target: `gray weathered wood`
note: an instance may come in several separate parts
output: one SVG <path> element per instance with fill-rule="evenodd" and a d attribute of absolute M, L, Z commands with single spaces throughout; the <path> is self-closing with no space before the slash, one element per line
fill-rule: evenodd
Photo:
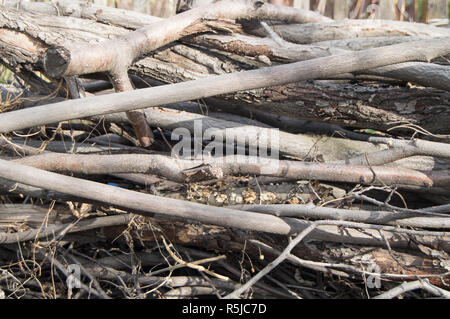
<path fill-rule="evenodd" d="M 187 82 L 109 95 L 59 103 L 0 114 L 0 132 L 5 132 L 71 119 L 116 112 L 133 110 L 170 103 L 192 100 L 243 90 L 254 89 L 269 86 L 279 85 L 348 72 L 360 71 L 391 64 L 417 60 L 427 61 L 439 56 L 450 54 L 450 37 L 439 41 L 429 40 L 398 44 L 392 46 L 372 49 L 316 59 L 284 65 L 243 72 L 228 74 Z"/>
<path fill-rule="evenodd" d="M 293 7 L 301 9 L 310 10 L 310 0 L 294 0 L 293 3 Z"/>
<path fill-rule="evenodd" d="M 435 133 L 448 131 L 448 126 L 443 120 L 448 112 L 448 98 L 440 92 L 424 90 L 403 88 L 393 89 L 379 88 L 372 99 L 369 88 L 333 85 L 329 86 L 299 82 L 288 85 L 248 91 L 227 95 L 228 101 L 221 100 L 229 111 L 236 109 L 247 115 L 251 106 L 251 112 L 258 110 L 304 119 L 318 120 L 351 126 L 372 128 L 384 130 L 390 127 L 389 123 L 401 121 L 417 124 Z M 25 12 L 7 11 L 11 19 L 1 21 L 3 25 L 1 36 L 2 40 L 15 39 L 18 47 L 2 47 L 2 58 L 6 58 L 13 70 L 30 70 L 39 69 L 41 52 L 49 45 L 63 45 L 68 42 L 89 41 L 101 41 L 105 38 L 124 34 L 124 29 L 88 20 L 65 17 L 31 15 Z M 235 62 L 231 64 L 228 58 L 212 55 L 207 51 L 176 45 L 151 57 L 138 61 L 133 71 L 140 76 L 154 77 L 164 83 L 187 81 L 204 77 L 211 73 L 220 74 L 239 71 L 248 67 Z M 236 50 L 243 49 L 246 54 L 268 56 L 271 60 L 283 62 L 333 54 L 327 47 L 339 46 L 335 42 L 318 46 L 304 46 L 281 48 L 273 44 L 272 40 L 235 34 L 234 36 L 202 35 L 200 45 L 206 45 L 209 40 L 210 46 L 224 49 L 236 46 Z M 420 37 L 375 37 L 364 38 L 363 44 L 354 42 L 362 39 L 336 40 L 343 41 L 342 48 L 355 50 L 405 41 L 420 39 Z M 121 23 L 119 18 L 134 17 L 129 11 L 124 14 L 118 9 L 109 8 L 96 17 L 106 23 Z M 424 77 L 420 76 L 422 65 L 416 79 L 419 84 L 430 85 L 446 89 L 449 83 L 441 80 L 441 76 L 429 73 Z M 78 13 L 84 17 L 88 17 L 92 9 L 89 5 Z M 26 35 L 9 29 L 26 30 Z M 144 23 L 137 15 L 135 23 Z M 397 71 L 393 75 L 406 79 Z M 418 104 L 419 108 L 405 107 Z M 436 110 L 440 111 L 442 116 L 437 116 Z M 244 63 L 253 63 L 247 58 Z M 15 54 L 23 51 L 26 54 Z M 251 105 L 245 101 L 252 101 Z M 435 67 L 430 64 L 428 68 Z"/>
<path fill-rule="evenodd" d="M 285 235 L 300 232 L 312 224 L 308 221 L 286 218 L 282 218 L 258 213 L 246 212 L 219 207 L 212 207 L 191 202 L 165 198 L 133 191 L 49 172 L 8 161 L 0 160 L 0 177 L 27 184 L 80 197 L 134 210 L 135 212 L 145 215 L 155 213 L 183 218 L 190 220 L 195 220 L 203 223 L 247 230 L 252 230 Z M 340 228 L 336 226 L 324 226 L 311 233 L 310 238 L 338 242 L 356 243 L 379 246 L 385 243 L 378 230 L 374 229 L 367 229 L 363 234 L 358 230 L 349 229 L 343 234 Z M 390 243 L 392 247 L 410 247 L 410 240 L 399 237 L 397 232 L 404 232 L 413 234 L 416 241 L 425 245 L 436 245 L 445 251 L 450 251 L 450 245 L 449 234 L 445 232 L 427 232 L 427 235 L 423 235 L 419 232 L 387 226 L 383 231 L 384 236 Z"/>
<path fill-rule="evenodd" d="M 415 36 L 428 37 L 449 36 L 450 29 L 446 28 L 439 28 L 434 26 L 418 23 L 411 23 L 402 21 L 374 20 L 348 20 L 324 23 L 294 24 L 285 25 L 277 24 L 272 26 L 274 30 L 284 39 L 291 42 L 302 44 L 310 44 L 315 42 L 344 39 L 355 38 L 394 36 Z M 258 25 L 253 25 L 247 26 L 245 30 L 260 36 L 265 36 L 264 30 Z"/>
<path fill-rule="evenodd" d="M 428 20 L 439 19 L 447 19 L 448 22 L 449 14 L 449 7 L 448 0 L 428 0 L 428 14 L 427 16 Z"/>
<path fill-rule="evenodd" d="M 347 1 L 348 0 L 334 0 L 334 8 L 333 19 L 337 21 L 347 19 L 349 16 L 349 7 Z"/>
<path fill-rule="evenodd" d="M 380 19 L 393 20 L 395 20 L 396 13 L 395 10 L 395 0 L 380 0 L 378 8 L 379 12 L 378 14 Z"/>

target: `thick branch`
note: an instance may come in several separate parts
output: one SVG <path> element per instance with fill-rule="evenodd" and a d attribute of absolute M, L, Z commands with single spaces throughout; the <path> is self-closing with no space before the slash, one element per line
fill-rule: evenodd
<path fill-rule="evenodd" d="M 414 60 L 427 60 L 450 53 L 450 37 L 439 41 L 427 40 L 401 44 L 326 57 L 284 65 L 237 73 L 227 74 L 210 78 L 152 88 L 144 89 L 104 96 L 88 98 L 76 101 L 70 101 L 0 114 L 0 132 L 4 132 L 71 119 L 116 112 L 133 110 L 170 103 L 185 101 L 243 90 L 284 84 L 342 73 L 359 71 L 395 63 L 399 63 Z"/>
<path fill-rule="evenodd" d="M 444 119 L 447 112 L 448 98 L 445 92 L 433 90 L 425 90 L 418 88 L 387 88 L 379 87 L 376 91 L 359 86 L 355 88 L 349 85 L 300 82 L 292 84 L 248 91 L 228 95 L 229 101 L 220 100 L 228 112 L 254 113 L 259 110 L 299 118 L 324 121 L 357 127 L 374 128 L 380 130 L 388 129 L 392 122 L 404 122 L 417 124 L 434 133 L 448 132 L 448 126 Z M 24 69 L 40 69 L 40 53 L 49 45 L 63 45 L 67 42 L 78 42 L 84 40 L 91 42 L 100 41 L 104 38 L 122 35 L 126 30 L 86 20 L 69 17 L 41 17 L 5 9 L 12 20 L 1 20 L 3 28 L 0 38 L 3 38 L 3 33 L 15 33 L 7 39 L 18 39 L 17 34 L 25 35 L 23 39 L 3 48 L 1 57 L 13 55 L 17 65 L 13 71 Z M 209 52 L 180 45 L 176 45 L 153 56 L 138 61 L 132 70 L 140 76 L 152 77 L 166 83 L 185 81 L 201 78 L 212 73 L 219 74 L 238 71 L 247 68 L 234 61 L 233 65 L 228 58 L 215 55 Z M 266 45 L 254 47 L 264 50 L 253 52 L 272 58 L 269 50 L 272 48 Z M 433 84 L 448 85 L 437 77 Z M 311 57 L 316 54 L 307 49 L 304 54 Z M 8 29 L 26 30 L 26 35 Z M 229 37 L 209 35 L 207 37 L 220 39 Z M 433 79 L 421 77 L 421 83 Z M 327 50 L 318 50 L 328 56 Z M 14 56 L 16 51 L 25 53 Z M 244 43 L 239 40 L 238 47 Z M 428 64 L 428 69 L 435 66 Z M 264 39 L 262 43 L 271 42 Z M 245 37 L 253 40 L 258 38 Z M 71 28 L 72 24 L 78 27 Z M 235 35 L 238 39 L 242 36 Z"/>
<path fill-rule="evenodd" d="M 272 26 L 273 30 L 279 34 L 284 39 L 293 43 L 306 44 L 325 41 L 355 38 L 384 37 L 403 36 L 436 37 L 448 37 L 450 34 L 450 30 L 420 23 L 412 23 L 401 21 L 363 19 L 361 20 L 347 20 L 335 22 L 302 24 L 277 24 Z M 262 36 L 266 35 L 264 29 L 258 24 L 253 22 L 245 28 L 248 32 Z"/>
<path fill-rule="evenodd" d="M 263 214 L 246 212 L 218 207 L 214 207 L 172 199 L 164 198 L 79 179 L 49 172 L 8 161 L 0 160 L 0 177 L 5 178 L 30 185 L 102 202 L 121 207 L 127 207 L 147 216 L 148 212 L 180 217 L 199 221 L 203 223 L 286 235 L 301 231 L 310 225 L 310 222 L 286 218 L 282 219 L 277 217 Z M 312 239 L 320 238 L 323 240 L 343 242 L 355 242 L 366 244 L 385 245 L 385 240 L 379 235 L 379 230 L 383 230 L 384 236 L 390 242 L 393 247 L 409 247 L 411 244 L 410 240 L 399 237 L 397 233 L 411 234 L 417 241 L 426 245 L 438 246 L 445 251 L 450 251 L 450 243 L 447 232 L 425 232 L 402 229 L 390 226 L 365 225 L 369 228 L 363 233 L 353 229 L 348 229 L 343 236 L 339 226 L 324 226 L 310 234 Z M 362 227 L 359 223 L 356 227 Z"/>

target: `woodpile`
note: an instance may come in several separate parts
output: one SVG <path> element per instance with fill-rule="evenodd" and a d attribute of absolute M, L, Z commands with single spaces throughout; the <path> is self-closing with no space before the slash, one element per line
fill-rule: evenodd
<path fill-rule="evenodd" d="M 76 1 L 26 2 L 5 0 L 0 7 L 0 63 L 12 72 L 9 82 L 1 85 L 0 124 L 0 296 L 7 298 L 293 298 L 421 298 L 433 296 L 449 299 L 450 271 L 450 29 L 417 23 L 370 19 L 336 21 L 312 11 L 251 0 L 213 1 L 179 1 L 178 14 L 164 19 L 136 12 Z"/>

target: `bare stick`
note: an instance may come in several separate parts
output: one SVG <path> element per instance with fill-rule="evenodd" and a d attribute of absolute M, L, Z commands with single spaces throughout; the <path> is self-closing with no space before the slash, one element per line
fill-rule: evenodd
<path fill-rule="evenodd" d="M 371 165 L 381 165 L 395 161 L 403 158 L 420 155 L 432 156 L 450 159 L 450 145 L 445 143 L 440 143 L 416 139 L 409 141 L 405 141 L 389 139 L 385 139 L 385 141 L 391 148 L 371 153 L 366 156 L 362 155 L 343 161 L 336 161 L 336 163 L 342 163 L 362 165 L 368 165 L 367 161 L 368 159 Z M 372 141 L 376 142 L 376 138 Z"/>
<path fill-rule="evenodd" d="M 377 185 L 394 185 L 401 188 L 414 189 L 426 189 L 430 191 L 442 192 L 450 186 L 450 178 L 448 170 L 424 172 L 394 167 L 375 166 L 371 167 L 366 166 L 335 164 L 279 160 L 248 156 L 205 157 L 198 159 L 190 160 L 177 159 L 173 157 L 158 155 L 129 154 L 119 155 L 82 155 L 47 153 L 16 160 L 15 162 L 47 170 L 70 173 L 95 174 L 130 173 L 150 173 L 163 176 L 177 182 L 183 182 L 187 180 L 186 170 L 205 164 L 210 164 L 213 169 L 223 174 L 241 175 L 264 175 L 294 179 L 313 179 L 329 181 L 359 183 Z"/>
<path fill-rule="evenodd" d="M 411 282 L 407 282 L 400 285 L 371 299 L 392 299 L 406 292 L 418 289 L 423 289 L 432 294 L 436 296 L 445 298 L 446 299 L 450 299 L 450 292 L 435 286 L 429 283 L 428 279 L 422 279 L 424 280 L 419 280 Z"/>
<path fill-rule="evenodd" d="M 245 213 L 238 211 L 217 207 L 211 207 L 195 203 L 172 199 L 159 197 L 147 194 L 132 191 L 98 183 L 48 172 L 42 170 L 11 162 L 0 160 L 0 176 L 5 178 L 10 179 L 27 184 L 34 184 L 40 187 L 73 195 L 84 198 L 97 200 L 122 207 L 126 207 L 133 209 L 147 216 L 150 212 L 195 219 L 208 224 L 221 224 L 239 228 L 250 229 L 279 233 L 290 233 L 291 229 L 295 225 L 274 216 L 254 213 Z M 77 188 L 72 186 L 77 184 Z"/>
<path fill-rule="evenodd" d="M 295 24 L 281 24 L 272 26 L 275 32 L 287 41 L 302 44 L 306 44 L 323 41 L 359 38 L 384 37 L 402 36 L 407 38 L 409 36 L 430 37 L 449 36 L 450 32 L 447 28 L 441 28 L 421 23 L 412 23 L 401 21 L 394 21 L 371 19 L 348 19 L 341 21 L 336 21 L 321 23 Z M 246 31 L 259 35 L 265 36 L 265 30 L 258 24 L 253 24 L 246 27 Z"/>
<path fill-rule="evenodd" d="M 407 227 L 438 228 L 450 228 L 450 216 L 445 214 L 431 213 L 424 210 L 412 210 L 400 213 L 384 211 L 376 211 L 343 209 L 324 207 L 320 207 L 312 205 L 236 205 L 230 207 L 236 209 L 270 214 L 281 217 L 304 217 L 316 219 L 343 220 L 367 223 L 397 225 Z M 430 218 L 434 215 L 443 217 L 445 218 Z M 416 216 L 429 216 L 429 218 L 424 217 L 418 218 L 413 218 Z"/>
<path fill-rule="evenodd" d="M 96 97 L 92 97 L 74 101 L 69 101 L 0 114 L 0 132 L 6 133 L 15 130 L 77 118 L 82 118 L 90 116 L 138 109 L 170 103 L 193 100 L 211 96 L 244 90 L 284 84 L 349 72 L 353 72 L 406 61 L 415 60 L 429 61 L 433 58 L 450 53 L 450 37 L 438 41 L 432 40 L 427 40 L 405 43 L 384 47 L 326 57 L 295 63 L 249 71 L 229 74 L 175 84 Z"/>

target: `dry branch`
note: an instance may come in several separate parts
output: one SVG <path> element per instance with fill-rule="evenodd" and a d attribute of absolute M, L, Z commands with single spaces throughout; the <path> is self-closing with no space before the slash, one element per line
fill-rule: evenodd
<path fill-rule="evenodd" d="M 52 77 L 56 78 L 100 72 L 108 72 L 114 86 L 118 92 L 128 91 L 133 89 L 127 74 L 128 67 L 139 57 L 190 34 L 204 32 L 210 28 L 203 24 L 205 20 L 223 18 L 234 19 L 265 19 L 284 20 L 288 22 L 304 22 L 302 15 L 307 14 L 313 16 L 313 12 L 276 7 L 257 1 L 234 0 L 231 5 L 228 1 L 214 3 L 214 5 L 200 7 L 175 16 L 168 20 L 157 22 L 115 39 L 104 41 L 100 43 L 85 43 L 71 44 L 64 47 L 52 47 L 47 50 L 43 58 L 45 73 Z M 145 116 L 141 111 L 129 110 L 127 115 L 142 145 L 146 148 L 153 143 L 154 137 L 145 120 Z"/>
<path fill-rule="evenodd" d="M 273 30 L 277 33 L 284 39 L 290 42 L 304 44 L 333 40 L 356 38 L 385 37 L 402 36 L 435 37 L 439 36 L 446 37 L 450 36 L 450 31 L 445 28 L 440 28 L 425 24 L 400 21 L 363 19 L 359 20 L 347 20 L 328 23 L 292 24 L 288 25 L 282 24 L 276 24 L 272 25 Z M 247 26 L 246 31 L 259 35 L 266 35 L 262 27 L 254 23 Z"/>
<path fill-rule="evenodd" d="M 228 35 L 214 35 L 208 34 L 183 39 L 189 43 L 195 43 L 222 50 L 250 56 L 266 56 L 272 60 L 284 62 L 290 62 L 304 60 L 338 53 L 345 50 L 359 50 L 382 46 L 395 44 L 407 41 L 415 41 L 425 39 L 421 36 L 404 36 L 374 37 L 350 39 L 344 41 L 338 40 L 317 43 L 311 46 L 301 45 L 286 42 L 283 46 L 276 45 L 272 39 L 256 38 L 238 34 Z M 98 22 L 136 29 L 152 23 L 161 22 L 163 19 L 129 11 L 98 6 L 87 3 L 80 3 L 69 1 L 60 1 L 56 4 L 36 3 L 19 3 L 15 1 L 7 1 L 6 5 L 10 8 L 18 8 L 33 13 L 37 12 L 48 15 L 63 15 L 88 19 L 93 19 Z M 412 75 L 408 80 L 423 85 L 450 90 L 445 81 L 439 81 L 439 75 L 448 76 L 448 70 L 444 68 L 441 72 L 435 65 L 435 73 L 432 66 L 428 67 L 419 65 L 415 66 L 411 62 L 404 71 L 399 65 L 394 72 L 388 72 L 395 78 L 404 79 Z M 415 75 L 425 70 L 428 72 L 426 79 Z M 387 76 L 390 74 L 383 74 L 383 70 L 374 70 L 373 74 Z M 332 21 L 329 27 L 335 27 Z M 429 34 L 427 36 L 435 37 L 435 35 Z M 430 32 L 435 29 L 431 27 Z M 403 23 L 404 27 L 408 25 Z"/>
<path fill-rule="evenodd" d="M 227 95 L 225 102 L 221 96 L 222 108 L 234 112 L 234 108 L 246 114 L 260 110 L 298 118 L 318 120 L 343 124 L 348 126 L 367 127 L 384 130 L 390 127 L 392 122 L 409 122 L 418 124 L 430 131 L 437 132 L 448 132 L 448 126 L 442 119 L 449 111 L 447 107 L 449 97 L 443 91 L 399 88 L 379 88 L 377 92 L 368 88 L 333 84 L 329 86 L 318 83 L 311 84 L 303 82 L 293 84 L 236 93 Z M 17 39 L 3 48 L 2 55 L 8 56 L 8 65 L 14 70 L 39 70 L 42 64 L 41 55 L 48 46 L 84 41 L 97 42 L 110 37 L 115 37 L 126 34 L 127 30 L 86 20 L 69 17 L 58 17 L 36 16 L 23 12 L 19 13 L 6 9 L 12 20 L 1 21 L 3 28 L 0 37 L 10 34 L 6 39 Z M 182 45 L 175 45 L 168 49 L 137 62 L 132 71 L 140 76 L 152 77 L 167 83 L 192 80 L 204 77 L 212 72 L 219 75 L 228 72 L 234 72 L 254 66 L 247 58 L 245 67 L 222 56 L 213 55 L 203 50 L 190 48 Z M 269 46 L 257 54 L 269 55 Z M 438 87 L 447 83 L 434 77 Z M 328 50 L 319 49 L 326 55 Z M 15 55 L 17 51 L 25 54 Z M 218 36 L 206 35 L 213 38 Z"/>
<path fill-rule="evenodd" d="M 230 208 L 236 209 L 270 214 L 281 217 L 297 217 L 317 219 L 339 220 L 343 220 L 367 223 L 397 225 L 407 227 L 434 228 L 437 229 L 450 227 L 450 216 L 442 214 L 441 217 L 413 217 L 416 216 L 426 216 L 427 214 L 434 215 L 424 210 L 418 210 L 415 212 L 393 212 L 377 210 L 369 211 L 361 209 L 356 210 L 331 208 L 327 207 L 320 207 L 312 205 L 243 205 L 239 206 L 235 205 Z"/>
<path fill-rule="evenodd" d="M 64 193 L 71 195 L 130 209 L 144 215 L 154 213 L 194 220 L 208 224 L 286 235 L 301 231 L 312 223 L 306 221 L 287 218 L 282 219 L 274 216 L 264 214 L 246 212 L 218 207 L 214 207 L 141 193 L 120 188 L 49 172 L 8 161 L 0 160 L 0 177 L 37 187 Z M 311 233 L 311 238 L 332 241 L 363 244 L 368 245 L 384 245 L 387 240 L 392 247 L 410 247 L 411 243 L 409 236 L 413 236 L 415 241 L 426 246 L 439 247 L 445 251 L 450 251 L 450 243 L 447 232 L 417 231 L 397 228 L 392 226 L 384 226 L 346 222 L 348 226 L 358 228 L 367 228 L 365 232 L 360 232 L 355 229 L 348 229 L 346 233 L 342 234 L 338 226 L 323 226 Z M 383 230 L 384 236 L 380 236 L 379 230 Z"/>
<path fill-rule="evenodd" d="M 284 65 L 237 73 L 229 74 L 203 79 L 158 87 L 119 93 L 113 95 L 88 98 L 76 101 L 70 101 L 0 114 L 0 132 L 6 133 L 15 130 L 77 118 L 123 111 L 141 109 L 146 107 L 191 100 L 243 90 L 284 84 L 336 74 L 364 70 L 390 64 L 404 62 L 412 60 L 427 60 L 450 53 L 450 37 L 439 41 L 429 40 L 407 43 L 326 57 Z M 279 78 L 279 74 L 283 74 L 283 78 Z"/>
<path fill-rule="evenodd" d="M 277 258 L 266 266 L 266 267 L 245 284 L 231 293 L 224 297 L 224 299 L 230 299 L 237 298 L 248 289 L 264 276 L 277 266 L 289 256 L 291 251 L 310 233 L 319 225 L 316 223 L 314 223 L 308 227 L 300 233 L 297 237 L 292 240 L 289 244 Z"/>
<path fill-rule="evenodd" d="M 430 284 L 428 280 L 424 279 L 425 280 L 419 280 L 411 282 L 401 284 L 401 285 L 379 295 L 372 299 L 392 299 L 406 292 L 411 291 L 417 289 L 423 289 L 432 294 L 436 296 L 445 298 L 446 299 L 450 299 L 450 292 Z"/>
<path fill-rule="evenodd" d="M 445 165 L 441 165 L 435 162 L 432 168 L 426 158 L 417 156 L 428 156 L 450 159 L 450 148 L 449 144 L 426 141 L 418 139 L 409 141 L 366 136 L 367 142 L 331 137 L 323 138 L 319 140 L 309 135 L 293 134 L 279 131 L 279 152 L 283 155 L 288 155 L 304 159 L 319 158 L 327 162 L 334 161 L 341 163 L 363 165 L 380 165 L 395 162 L 391 165 L 420 170 L 446 169 Z M 254 136 L 260 147 L 266 147 L 265 141 L 259 136 L 269 136 L 270 128 L 263 128 L 257 123 L 248 126 L 249 119 L 243 120 L 238 123 L 219 119 L 204 115 L 191 113 L 193 108 L 182 105 L 168 105 L 172 109 L 158 107 L 145 109 L 146 117 L 149 125 L 169 130 L 173 130 L 177 128 L 185 128 L 195 135 L 195 128 L 201 129 L 204 136 L 206 132 L 210 135 L 219 136 L 226 136 L 226 132 L 233 136 Z M 115 122 L 125 122 L 125 117 L 120 112 L 105 116 L 107 120 Z M 353 139 L 355 135 L 340 128 L 332 128 L 331 134 L 335 136 L 343 135 Z M 307 127 L 312 130 L 307 123 L 293 121 L 294 125 Z M 281 118 L 280 121 L 288 121 L 288 118 Z M 355 149 L 362 155 L 355 155 Z M 416 156 L 414 159 L 406 159 L 412 156 Z M 190 111 L 177 111 L 181 109 Z M 277 128 L 280 124 L 275 122 Z M 248 144 L 253 144 L 250 140 Z"/>
<path fill-rule="evenodd" d="M 407 82 L 449 90 L 450 34 L 447 30 L 407 23 L 350 20 L 335 22 L 316 13 L 244 0 L 222 1 L 194 0 L 192 9 L 167 20 L 75 1 L 62 0 L 54 3 L 31 3 L 4 0 L 0 12 L 0 61 L 26 82 L 32 90 L 0 87 L 3 102 L 0 112 L 0 136 L 0 263 L 1 270 L 0 291 L 33 298 L 40 289 L 43 297 L 60 298 L 60 284 L 70 275 L 66 268 L 71 262 L 80 265 L 83 280 L 75 298 L 93 295 L 99 298 L 162 296 L 169 299 L 203 295 L 236 296 L 255 283 L 254 297 L 323 297 L 347 295 L 371 297 L 377 292 L 360 289 L 369 275 L 380 279 L 390 288 L 393 282 L 425 279 L 386 292 L 383 296 L 391 297 L 419 287 L 439 296 L 447 296 L 450 243 L 448 194 L 450 189 L 450 145 L 412 138 L 400 140 L 411 129 L 435 141 L 447 141 L 448 121 L 450 93 L 435 89 L 406 86 Z M 275 128 L 291 132 L 279 132 L 279 152 L 284 158 L 308 161 L 277 160 L 237 155 L 226 134 L 245 137 L 245 148 L 237 147 L 237 154 L 254 154 L 254 145 L 267 149 L 269 145 L 260 140 Z M 175 148 L 168 135 L 182 127 L 186 141 L 216 157 L 168 157 Z M 324 123 L 312 132 L 308 119 L 381 130 L 395 129 L 368 135 Z M 157 127 L 157 139 L 151 150 L 128 145 L 140 145 L 130 131 L 130 121 L 141 140 L 151 134 L 148 126 Z M 69 74 L 107 71 L 118 94 L 106 94 L 111 87 L 107 77 L 99 73 L 77 78 Z M 318 22 L 301 25 L 227 19 L 242 18 L 249 19 L 271 19 L 297 23 Z M 324 285 L 302 286 L 322 273 L 327 276 Z M 227 252 L 216 258 L 185 246 Z M 308 44 L 286 42 L 268 26 L 294 41 L 327 41 Z M 424 197 L 448 204 L 424 208 Z M 227 139 L 219 146 L 205 145 L 219 135 Z M 204 98 L 196 103 L 163 106 L 171 102 Z M 46 71 L 51 84 L 36 76 L 48 66 L 54 69 Z M 84 89 L 99 96 L 60 102 L 69 93 L 73 99 L 92 95 Z M 93 181 L 48 172 L 85 175 Z M 74 220 L 62 206 L 69 205 L 71 214 L 84 217 Z M 45 290 L 42 280 L 53 280 L 49 291 Z M 268 38 L 245 35 L 247 29 Z M 207 278 L 206 274 L 230 280 L 226 282 Z M 226 151 L 233 151 L 233 156 L 218 157 Z M 295 34 L 296 30 L 309 30 L 310 34 Z M 256 203 L 260 205 L 230 206 L 241 203 Z M 266 68 L 279 62 L 291 64 Z M 331 186 L 314 180 L 333 181 Z M 353 81 L 372 81 L 359 86 Z M 210 8 L 195 4 L 211 2 Z M 275 286 L 256 281 L 263 278 Z M 176 276 L 182 267 L 185 277 Z M 290 235 L 299 236 L 288 244 Z M 51 91 L 60 96 L 44 96 Z M 385 82 L 367 87 L 373 81 Z M 136 128 L 137 121 L 146 132 Z M 318 135 L 294 135 L 300 132 Z"/>
<path fill-rule="evenodd" d="M 105 41 L 98 44 L 91 44 L 81 43 L 51 48 L 46 53 L 44 57 L 44 67 L 47 74 L 57 78 L 65 76 L 85 74 L 99 72 L 109 72 L 115 76 L 124 71 L 139 57 L 190 34 L 208 31 L 209 27 L 203 22 L 208 20 L 223 19 L 269 19 L 289 22 L 304 21 L 301 15 L 302 11 L 274 6 L 257 1 L 243 0 L 233 0 L 231 1 L 218 1 L 212 5 L 195 8 L 177 15 L 169 19 L 156 22 L 116 39 Z"/>
<path fill-rule="evenodd" d="M 187 39 L 189 42 L 198 44 L 211 49 L 219 49 L 223 51 L 248 56 L 254 57 L 258 59 L 262 56 L 268 57 L 270 61 L 286 63 L 300 61 L 342 53 L 348 52 L 349 49 L 339 48 L 317 44 L 305 45 L 294 44 L 287 42 L 282 46 L 277 45 L 274 41 L 268 38 L 257 38 L 244 35 L 235 34 L 233 35 L 201 35 Z M 407 62 L 373 69 L 355 73 L 355 75 L 365 76 L 369 75 L 378 76 L 381 81 L 391 79 L 416 83 L 423 86 L 427 86 L 450 91 L 450 66 L 426 63 L 414 62 Z M 421 40 L 420 36 L 410 39 L 403 37 L 408 40 L 400 41 L 394 41 L 385 45 Z M 352 75 L 340 74 L 341 78 L 346 78 L 351 79 Z M 366 49 L 380 46 L 368 46 Z M 329 76 L 323 79 L 329 79 Z"/>
<path fill-rule="evenodd" d="M 450 170 L 442 171 L 422 172 L 406 169 L 375 166 L 370 167 L 366 166 L 346 165 L 289 161 L 283 161 L 271 159 L 262 160 L 257 158 L 237 156 L 214 158 L 204 158 L 197 160 L 183 160 L 172 157 L 157 155 L 79 155 L 48 153 L 13 161 L 47 170 L 69 173 L 87 174 L 148 173 L 159 175 L 177 182 L 185 182 L 189 176 L 185 171 L 206 164 L 210 164 L 213 170 L 221 173 L 218 175 L 265 175 L 298 180 L 305 179 L 357 183 L 371 185 L 390 186 L 416 190 L 420 189 L 445 194 L 450 186 Z"/>
<path fill-rule="evenodd" d="M 47 238 L 53 239 L 53 237 L 66 230 L 69 233 L 79 232 L 103 227 L 119 225 L 127 225 L 131 219 L 130 215 L 119 215 L 115 216 L 111 216 L 82 220 L 76 223 L 72 223 L 56 225 L 53 225 L 41 228 L 18 232 L 19 233 L 0 233 L 0 244 L 15 243 L 23 241 L 34 240 Z"/>

